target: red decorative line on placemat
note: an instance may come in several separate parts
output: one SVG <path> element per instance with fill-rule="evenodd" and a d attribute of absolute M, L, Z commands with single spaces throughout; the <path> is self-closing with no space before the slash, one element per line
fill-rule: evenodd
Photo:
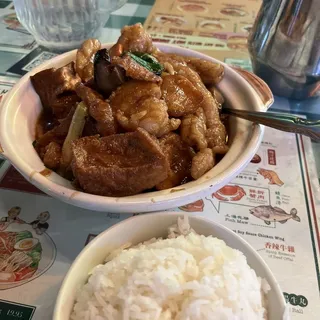
<path fill-rule="evenodd" d="M 306 174 L 308 187 L 310 196 L 312 211 L 313 216 L 314 220 L 314 223 L 316 231 L 316 238 L 317 238 L 319 253 L 320 251 L 320 237 L 319 230 L 317 222 L 315 206 L 314 202 L 312 189 L 311 185 L 310 180 L 308 169 L 308 165 L 306 159 L 305 150 L 303 140 L 301 135 L 300 134 L 300 139 L 301 143 L 302 151 L 306 169 Z"/>

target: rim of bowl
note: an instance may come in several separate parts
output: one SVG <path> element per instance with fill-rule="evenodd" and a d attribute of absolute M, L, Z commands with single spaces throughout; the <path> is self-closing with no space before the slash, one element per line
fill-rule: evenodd
<path fill-rule="evenodd" d="M 204 217 L 196 216 L 186 212 L 167 211 L 165 212 L 158 212 L 157 216 L 163 217 L 170 216 L 187 216 L 192 219 L 200 220 L 211 226 L 213 231 L 214 227 L 221 228 L 225 234 L 237 239 L 241 243 L 251 252 L 254 257 L 262 266 L 269 279 L 268 280 L 270 287 L 274 289 L 278 299 L 285 312 L 286 303 L 279 284 L 271 270 L 265 261 L 248 242 L 230 229 L 223 225 L 208 218 Z M 89 251 L 94 250 L 94 245 L 98 242 L 109 232 L 114 229 L 116 229 L 133 220 L 136 220 L 136 225 L 139 225 L 139 219 L 153 219 L 154 215 L 150 213 L 134 216 L 133 216 L 117 223 L 103 231 L 86 245 L 80 252 L 71 265 L 60 287 L 55 306 L 53 316 L 53 320 L 59 320 L 59 313 L 64 303 L 63 298 L 63 292 L 67 289 L 69 277 L 71 277 L 73 272 L 78 266 L 79 260 Z"/>
<path fill-rule="evenodd" d="M 213 190 L 215 186 L 220 184 L 226 175 L 229 176 L 228 181 L 232 180 L 236 175 L 240 169 L 247 165 L 258 149 L 264 133 L 264 125 L 253 124 L 251 136 L 246 147 L 247 153 L 243 153 L 232 165 L 215 176 L 199 183 L 190 186 L 194 181 L 184 185 L 165 190 L 143 193 L 150 197 L 139 198 L 140 194 L 122 197 L 112 197 L 96 195 L 72 189 L 54 182 L 37 172 L 29 165 L 24 162 L 23 156 L 16 152 L 8 137 L 8 133 L 4 130 L 6 116 L 10 107 L 10 102 L 18 91 L 29 81 L 30 76 L 48 67 L 58 63 L 61 60 L 76 54 L 76 49 L 57 56 L 40 65 L 23 76 L 13 87 L 3 101 L 0 112 L 0 142 L 4 151 L 4 155 L 16 168 L 21 173 L 33 184 L 41 190 L 50 195 L 77 206 L 93 210 L 106 210 L 108 205 L 136 205 L 145 206 L 149 209 L 144 211 L 160 210 L 159 208 L 151 209 L 156 203 L 161 210 L 161 205 L 176 206 L 190 202 L 201 194 L 209 194 Z M 250 84 L 239 74 L 228 65 L 214 58 L 193 50 L 177 46 L 159 43 L 154 42 L 155 45 L 162 50 L 168 49 L 172 52 L 177 51 L 190 56 L 194 56 L 222 64 L 234 78 L 250 91 L 256 102 L 257 108 L 261 111 L 266 111 L 268 107 L 263 104 L 258 95 Z M 105 43 L 102 47 L 110 47 L 114 43 Z M 189 197 L 187 201 L 181 201 L 182 197 Z M 127 208 L 126 212 L 131 212 L 130 208 Z"/>

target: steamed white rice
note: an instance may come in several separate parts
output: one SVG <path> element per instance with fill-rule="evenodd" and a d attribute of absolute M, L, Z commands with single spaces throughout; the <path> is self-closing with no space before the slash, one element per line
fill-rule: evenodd
<path fill-rule="evenodd" d="M 131 248 L 118 250 L 109 256 L 106 264 L 95 267 L 86 284 L 79 291 L 71 318 L 73 320 L 172 320 L 258 320 L 267 318 L 264 306 L 264 294 L 270 289 L 265 280 L 260 279 L 248 265 L 245 257 L 240 251 L 230 248 L 222 241 L 211 236 L 207 237 L 190 232 L 187 221 L 179 220 L 178 225 L 170 229 L 168 239 L 155 239 Z"/>

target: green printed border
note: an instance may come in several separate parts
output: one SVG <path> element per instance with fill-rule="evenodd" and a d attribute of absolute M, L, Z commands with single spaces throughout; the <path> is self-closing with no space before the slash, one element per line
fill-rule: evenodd
<path fill-rule="evenodd" d="M 315 211 L 313 199 L 312 195 L 312 191 L 308 172 L 305 173 L 303 163 L 307 168 L 307 165 L 304 147 L 303 141 L 301 136 L 300 135 L 301 147 L 300 145 L 298 135 L 296 135 L 296 140 L 298 151 L 299 161 L 301 172 L 301 173 L 303 184 L 305 200 L 308 216 L 309 227 L 310 231 L 312 245 L 315 263 L 316 271 L 316 275 L 318 283 L 318 288 L 320 293 L 320 276 L 318 259 L 315 239 L 312 222 L 312 217 L 311 217 L 309 204 L 305 177 L 306 177 L 310 195 L 310 200 L 313 212 L 312 212 L 315 217 Z M 316 229 L 318 229 L 318 227 L 316 219 L 315 218 L 314 224 L 315 222 Z M 318 245 L 320 244 L 318 238 Z M 302 154 L 303 156 L 303 161 L 302 158 Z M 302 151 L 301 149 L 302 146 Z"/>

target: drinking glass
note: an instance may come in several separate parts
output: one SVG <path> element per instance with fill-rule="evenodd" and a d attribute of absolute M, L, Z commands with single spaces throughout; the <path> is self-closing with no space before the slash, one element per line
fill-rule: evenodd
<path fill-rule="evenodd" d="M 111 12 L 119 8 L 126 3 L 127 0 L 13 0 L 17 16 L 22 25 L 34 36 L 38 44 L 43 46 L 52 51 L 59 52 L 67 51 L 79 47 L 82 42 L 88 38 L 98 38 L 103 27 L 107 21 Z"/>

